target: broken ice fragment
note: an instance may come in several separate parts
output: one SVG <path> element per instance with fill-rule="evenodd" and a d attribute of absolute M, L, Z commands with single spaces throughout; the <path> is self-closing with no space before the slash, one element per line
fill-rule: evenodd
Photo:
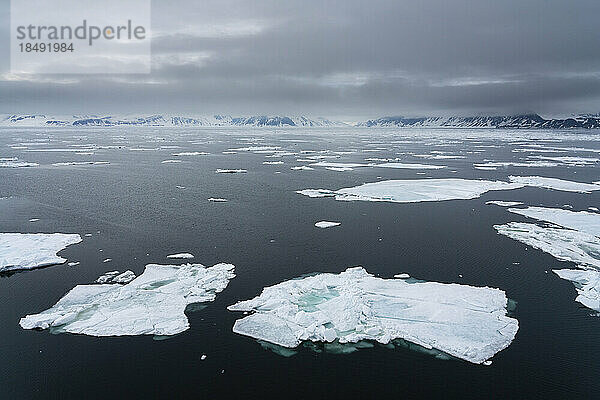
<path fill-rule="evenodd" d="M 80 235 L 76 234 L 69 234 L 57 233 L 47 234 L 41 233 L 33 234 L 11 233 L 0 233 L 0 272 L 5 272 L 15 270 L 31 269 L 51 265 L 64 263 L 66 260 L 55 254 L 70 245 L 78 243 L 82 241 Z"/>
<path fill-rule="evenodd" d="M 194 258 L 194 255 L 190 253 L 179 253 L 175 254 L 167 255 L 167 258 L 176 259 L 189 259 Z"/>
<path fill-rule="evenodd" d="M 554 178 L 535 176 L 524 177 L 518 176 L 510 176 L 509 178 L 511 182 L 533 187 L 537 187 L 563 191 L 586 193 L 589 193 L 593 191 L 600 190 L 600 185 L 594 184 L 576 182 Z"/>
<path fill-rule="evenodd" d="M 113 271 L 107 272 L 101 276 L 95 281 L 98 283 L 104 284 L 107 283 L 114 283 L 125 284 L 131 282 L 136 276 L 132 271 L 128 270 L 122 273 L 118 271 Z"/>
<path fill-rule="evenodd" d="M 218 169 L 217 168 L 216 173 L 225 173 L 229 174 L 240 173 L 245 173 L 248 171 L 244 169 Z"/>
<path fill-rule="evenodd" d="M 484 204 L 489 205 L 497 205 L 503 207 L 512 207 L 520 205 L 524 205 L 523 204 L 522 202 L 512 201 L 502 201 L 498 200 L 496 201 L 488 201 Z"/>
<path fill-rule="evenodd" d="M 70 291 L 51 308 L 40 313 L 26 316 L 19 321 L 23 329 L 50 329 L 58 333 L 65 332 L 95 336 L 151 335 L 174 335 L 189 329 L 189 324 L 185 312 L 187 306 L 194 303 L 213 301 L 219 293 L 227 287 L 229 280 L 235 277 L 233 265 L 221 263 L 208 268 L 200 264 L 186 264 L 178 266 L 150 264 L 146 266 L 144 273 L 126 285 L 97 284 L 77 286 Z"/>
<path fill-rule="evenodd" d="M 508 208 L 508 211 L 531 218 L 561 226 L 567 228 L 576 230 L 600 237 L 600 214 L 583 211 L 576 212 L 562 209 L 538 207 L 528 207 L 523 209 Z"/>
<path fill-rule="evenodd" d="M 561 270 L 553 270 L 553 272 L 563 279 L 571 281 L 575 284 L 578 295 L 576 301 L 593 310 L 600 311 L 600 271 L 588 269 L 586 270 L 580 270 L 565 269 Z"/>
<path fill-rule="evenodd" d="M 324 221 L 320 221 L 316 223 L 315 222 L 315 226 L 319 228 L 327 228 L 337 226 L 342 224 L 340 222 Z"/>
<path fill-rule="evenodd" d="M 303 341 L 324 342 L 355 343 L 365 339 L 386 344 L 398 337 L 427 348 L 434 348 L 459 358 L 475 363 L 482 363 L 511 344 L 518 329 L 518 321 L 507 316 L 507 299 L 503 291 L 493 288 L 431 282 L 410 283 L 400 279 L 383 279 L 375 277 L 359 266 L 338 274 L 325 273 L 299 279 L 293 279 L 263 289 L 262 294 L 250 300 L 239 302 L 227 308 L 231 311 L 245 311 L 253 313 L 236 321 L 233 328 L 234 332 L 293 349 Z"/>

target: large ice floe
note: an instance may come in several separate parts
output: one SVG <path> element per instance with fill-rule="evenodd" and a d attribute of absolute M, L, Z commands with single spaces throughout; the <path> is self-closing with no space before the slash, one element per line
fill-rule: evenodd
<path fill-rule="evenodd" d="M 153 335 L 174 335 L 189 329 L 189 323 L 184 311 L 189 304 L 213 301 L 218 293 L 224 290 L 231 279 L 235 277 L 233 264 L 220 263 L 208 268 L 200 264 L 168 265 L 150 264 L 146 266 L 144 273 L 125 285 L 107 284 L 78 285 L 70 291 L 51 308 L 38 314 L 28 315 L 20 320 L 20 325 L 25 329 L 51 329 L 56 333 L 65 332 L 95 336 Z"/>
<path fill-rule="evenodd" d="M 511 182 L 521 184 L 527 186 L 544 188 L 562 191 L 589 193 L 593 191 L 600 190 L 600 185 L 587 183 L 576 182 L 554 178 L 535 176 L 529 176 L 525 177 L 519 176 L 510 176 L 509 178 Z"/>
<path fill-rule="evenodd" d="M 231 311 L 244 311 L 253 313 L 236 321 L 233 328 L 233 332 L 288 348 L 294 348 L 304 341 L 333 343 L 356 343 L 363 340 L 370 340 L 385 344 L 397 339 L 403 339 L 429 349 L 433 348 L 474 363 L 482 363 L 510 345 L 518 330 L 518 320 L 507 316 L 507 298 L 502 290 L 492 288 L 430 282 L 410 283 L 401 279 L 384 279 L 375 277 L 360 267 L 353 267 L 339 274 L 325 273 L 299 279 L 294 279 L 263 289 L 261 295 L 250 300 L 239 302 L 227 308 Z"/>
<path fill-rule="evenodd" d="M 578 212 L 560 209 L 537 207 L 530 207 L 522 209 L 510 208 L 508 211 L 544 222 L 553 224 L 555 226 L 540 226 L 536 224 L 513 222 L 503 225 L 496 225 L 495 229 L 501 234 L 545 252 L 562 261 L 575 262 L 580 269 L 571 269 L 553 270 L 559 277 L 574 282 L 579 295 L 576 300 L 589 308 L 600 311 L 600 214 L 583 211 Z"/>
<path fill-rule="evenodd" d="M 57 253 L 70 245 L 78 243 L 82 241 L 80 234 L 73 234 L 53 233 L 49 234 L 41 233 L 32 234 L 14 233 L 0 233 L 0 272 L 30 269 L 63 263 L 67 260 L 58 256 Z"/>
<path fill-rule="evenodd" d="M 300 194 L 311 197 L 333 197 L 337 200 L 348 201 L 362 200 L 361 201 L 406 203 L 463 199 L 473 199 L 488 191 L 517 189 L 524 186 L 518 183 L 509 183 L 501 181 L 471 180 L 450 178 L 448 179 L 424 179 L 402 180 L 389 180 L 364 184 L 356 187 L 344 188 L 335 191 L 324 189 L 307 189 L 296 192 Z"/>

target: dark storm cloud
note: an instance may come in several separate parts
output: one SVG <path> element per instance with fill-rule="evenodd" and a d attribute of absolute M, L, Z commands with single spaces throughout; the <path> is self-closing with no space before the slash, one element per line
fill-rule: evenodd
<path fill-rule="evenodd" d="M 101 76 L 49 76 L 25 77 L 9 74 L 7 61 L 3 66 L 4 75 L 0 83 L 0 105 L 3 112 L 28 111 L 32 107 L 50 112 L 91 111 L 180 111 L 200 113 L 281 113 L 337 115 L 518 113 L 535 111 L 545 113 L 600 112 L 600 34 L 597 26 L 600 4 L 597 0 L 564 1 L 550 0 L 508 1 L 466 0 L 408 1 L 253 1 L 244 0 L 196 1 L 153 2 L 153 72 L 149 75 Z M 6 41 L 0 44 L 0 50 L 9 51 Z"/>

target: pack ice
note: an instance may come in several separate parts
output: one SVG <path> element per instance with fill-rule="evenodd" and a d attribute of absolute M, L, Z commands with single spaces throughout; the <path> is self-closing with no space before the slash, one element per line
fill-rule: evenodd
<path fill-rule="evenodd" d="M 353 267 L 339 274 L 324 273 L 309 277 L 291 280 L 263 289 L 261 295 L 250 300 L 242 301 L 228 307 L 229 311 L 242 311 L 254 313 L 236 321 L 233 328 L 234 332 L 289 348 L 297 347 L 302 341 L 354 343 L 364 340 L 371 340 L 386 344 L 395 339 L 401 338 L 429 349 L 434 348 L 456 357 L 475 363 L 483 363 L 498 352 L 510 345 L 518 329 L 518 321 L 507 316 L 507 299 L 503 291 L 493 288 L 431 282 L 410 283 L 397 279 L 383 279 L 375 277 L 360 267 Z"/>
<path fill-rule="evenodd" d="M 571 269 L 553 270 L 559 277 L 573 282 L 577 288 L 578 294 L 577 301 L 589 308 L 600 311 L 600 215 L 583 211 L 576 212 L 568 210 L 538 207 L 529 207 L 524 209 L 508 209 L 512 212 L 555 225 L 559 227 L 539 226 L 535 224 L 513 222 L 503 225 L 494 226 L 499 233 L 543 251 L 562 261 L 575 262 L 580 269 Z"/>
<path fill-rule="evenodd" d="M 95 336 L 152 335 L 173 335 L 189 329 L 189 323 L 184 312 L 188 304 L 213 301 L 218 293 L 224 290 L 231 279 L 235 277 L 233 264 L 218 263 L 210 268 L 200 264 L 168 265 L 150 264 L 146 266 L 144 273 L 125 285 L 105 284 L 79 285 L 72 289 L 51 308 L 38 314 L 28 315 L 20 320 L 21 327 L 25 329 L 46 329 L 51 328 L 56 332 L 65 332 Z"/>
<path fill-rule="evenodd" d="M 67 260 L 55 254 L 70 245 L 78 243 L 82 241 L 81 236 L 77 234 L 72 234 L 54 233 L 50 234 L 38 233 L 34 234 L 12 233 L 0 233 L 0 272 L 5 272 L 15 270 L 23 270 L 64 263 Z"/>
<path fill-rule="evenodd" d="M 324 189 L 307 189 L 296 192 L 300 194 L 311 197 L 333 197 L 337 200 L 348 201 L 362 200 L 361 201 L 406 203 L 463 199 L 473 199 L 488 191 L 517 189 L 524 186 L 519 183 L 509 183 L 501 181 L 471 180 L 454 178 L 447 179 L 424 179 L 402 180 L 389 180 L 364 184 L 356 187 L 344 188 L 335 191 Z"/>

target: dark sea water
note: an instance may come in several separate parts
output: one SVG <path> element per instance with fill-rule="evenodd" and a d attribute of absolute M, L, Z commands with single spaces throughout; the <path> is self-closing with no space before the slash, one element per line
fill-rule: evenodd
<path fill-rule="evenodd" d="M 538 175 L 584 182 L 600 181 L 600 164 L 544 168 L 510 167 L 489 171 L 473 169 L 473 162 L 527 160 L 531 156 L 600 157 L 598 152 L 572 151 L 554 154 L 513 152 L 527 144 L 600 150 L 600 133 L 592 132 L 470 130 L 298 129 L 172 129 L 168 128 L 0 129 L 0 158 L 13 157 L 41 164 L 32 168 L 0 168 L 0 228 L 0 232 L 81 233 L 84 242 L 64 249 L 59 255 L 81 264 L 71 268 L 65 264 L 0 277 L 0 399 L 219 398 L 335 399 L 340 398 L 450 398 L 584 399 L 600 397 L 600 318 L 575 301 L 574 284 L 560 279 L 549 270 L 574 266 L 496 233 L 492 225 L 528 219 L 484 202 L 495 199 L 559 208 L 568 203 L 575 211 L 600 206 L 600 192 L 589 194 L 562 192 L 536 188 L 489 192 L 477 199 L 407 204 L 334 201 L 330 198 L 313 199 L 294 193 L 307 188 L 337 189 L 380 180 L 457 177 L 506 180 L 509 175 Z M 417 279 L 501 288 L 518 304 L 512 315 L 520 322 L 515 342 L 495 356 L 490 367 L 454 359 L 446 360 L 406 348 L 391 349 L 378 345 L 348 354 L 314 351 L 302 345 L 291 358 L 275 353 L 251 338 L 233 334 L 232 325 L 242 314 L 226 311 L 227 305 L 258 295 L 263 287 L 313 272 L 340 272 L 355 264 L 384 279 L 405 271 Z M 236 265 L 236 279 L 204 309 L 187 313 L 191 329 L 163 341 L 150 336 L 105 338 L 24 330 L 18 324 L 20 318 L 49 308 L 74 285 L 92 283 L 105 271 L 130 269 L 140 275 L 147 263 L 178 264 L 165 255 L 191 251 L 204 266 L 224 261 Z M 270 153 L 241 152 L 221 154 L 229 149 L 250 146 L 277 146 L 294 154 L 304 150 L 353 152 L 325 162 L 365 162 L 365 158 L 401 158 L 401 162 L 445 165 L 449 168 L 423 171 L 380 168 L 359 168 L 340 173 L 316 167 L 313 171 L 292 171 L 289 167 L 308 164 L 296 161 L 314 153 L 269 158 Z M 110 165 L 55 166 L 51 163 L 88 160 L 109 161 Z M 413 156 L 438 151 L 467 158 L 431 160 Z M 93 155 L 31 149 L 71 149 L 91 144 Z M 343 225 L 329 229 L 315 229 L 314 223 L 321 220 L 340 221 Z M 247 174 L 216 174 L 216 168 L 247 168 Z M 210 155 L 173 157 L 173 152 L 200 151 Z M 209 197 L 226 197 L 227 203 L 208 202 Z M 182 159 L 182 164 L 161 164 L 166 159 Z M 283 165 L 264 165 L 263 161 L 284 161 Z"/>

